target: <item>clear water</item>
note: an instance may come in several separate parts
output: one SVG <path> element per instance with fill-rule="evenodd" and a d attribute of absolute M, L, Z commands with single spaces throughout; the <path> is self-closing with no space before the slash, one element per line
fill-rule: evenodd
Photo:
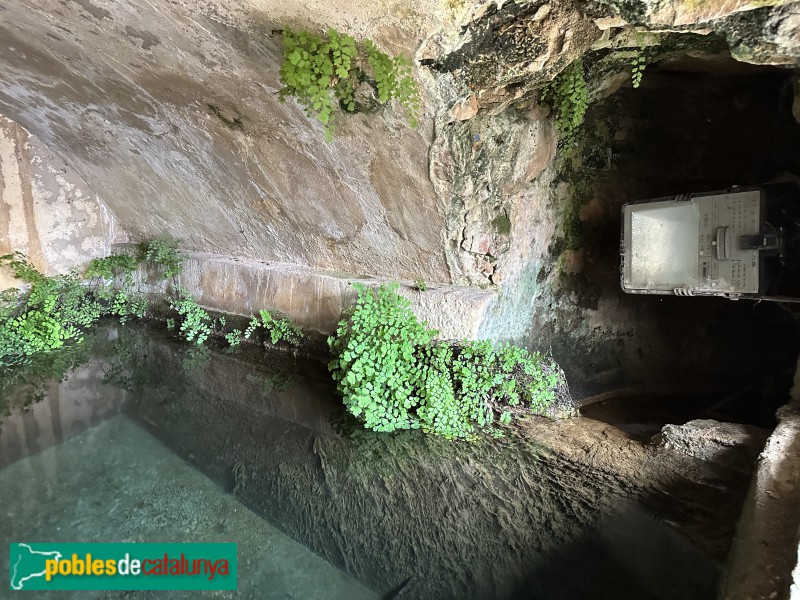
<path fill-rule="evenodd" d="M 343 414 L 322 366 L 285 355 L 250 357 L 222 352 L 198 352 L 140 328 L 113 329 L 88 344 L 92 352 L 61 383 L 45 379 L 2 388 L 9 414 L 0 425 L 0 501 L 5 554 L 10 541 L 226 541 L 239 543 L 239 591 L 212 593 L 214 597 L 270 598 L 632 598 L 712 598 L 732 527 L 740 496 L 724 487 L 717 473 L 702 502 L 714 508 L 692 507 L 693 487 L 665 490 L 670 478 L 643 459 L 641 477 L 628 477 L 583 459 L 589 451 L 577 444 L 574 452 L 515 434 L 475 444 L 455 443 L 414 433 L 391 435 L 363 432 Z M 199 593 L 81 592 L 75 598 L 198 597 Z M 697 519 L 710 519 L 691 541 L 684 535 Z M 0 597 L 8 587 L 8 557 L 0 556 L 3 580 Z M 684 517 L 682 534 L 673 526 Z M 677 504 L 663 504 L 664 492 Z"/>

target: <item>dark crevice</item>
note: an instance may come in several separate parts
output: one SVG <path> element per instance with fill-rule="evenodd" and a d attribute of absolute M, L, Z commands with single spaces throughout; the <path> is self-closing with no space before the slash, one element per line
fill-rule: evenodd
<path fill-rule="evenodd" d="M 800 127 L 792 115 L 792 70 L 746 65 L 722 55 L 706 61 L 685 57 L 660 62 L 647 68 L 640 89 L 623 86 L 616 94 L 588 108 L 579 155 L 570 173 L 572 183 L 589 187 L 577 223 L 585 267 L 572 284 L 579 296 L 590 293 L 617 305 L 616 311 L 636 335 L 580 361 L 565 343 L 560 361 L 575 380 L 588 382 L 590 394 L 625 387 L 655 388 L 678 383 L 685 390 L 699 389 L 712 390 L 704 399 L 690 404 L 688 411 L 673 403 L 676 409 L 653 420 L 676 423 L 699 417 L 706 408 L 744 388 L 753 388 L 764 382 L 793 371 L 798 349 L 796 317 L 789 311 L 775 303 L 706 298 L 624 295 L 619 279 L 620 209 L 627 202 L 691 192 L 704 192 L 800 178 Z M 759 403 L 758 414 L 740 408 L 717 412 L 715 418 L 771 426 L 775 423 L 770 413 L 788 398 L 788 384 L 782 383 L 777 403 Z M 618 369 L 612 382 L 591 379 L 605 368 Z M 800 192 L 794 198 L 800 211 Z"/>

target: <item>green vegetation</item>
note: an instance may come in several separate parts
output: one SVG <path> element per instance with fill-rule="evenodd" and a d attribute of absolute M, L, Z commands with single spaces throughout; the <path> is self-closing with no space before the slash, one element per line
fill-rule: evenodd
<path fill-rule="evenodd" d="M 415 282 L 411 289 L 413 289 L 417 291 L 423 292 L 427 291 L 427 285 L 424 279 L 420 278 L 415 281 Z"/>
<path fill-rule="evenodd" d="M 140 264 L 140 259 L 136 256 L 124 254 L 120 254 L 102 258 L 95 258 L 89 264 L 84 274 L 85 278 L 92 279 L 111 280 L 120 275 L 124 275 L 126 283 L 132 284 L 132 274 Z"/>
<path fill-rule="evenodd" d="M 510 219 L 506 213 L 501 213 L 492 220 L 492 225 L 497 233 L 504 235 L 509 235 L 511 231 L 511 223 Z"/>
<path fill-rule="evenodd" d="M 564 383 L 562 372 L 551 358 L 513 346 L 495 347 L 488 341 L 447 342 L 434 339 L 438 332 L 419 322 L 410 307 L 410 302 L 396 292 L 397 284 L 373 290 L 357 284 L 358 301 L 328 341 L 332 356 L 329 368 L 349 411 L 369 429 L 384 432 L 415 428 L 450 438 L 474 438 L 480 429 L 489 428 L 494 435 L 502 435 L 493 425 L 510 423 L 514 416 L 543 411 L 555 401 Z M 20 255 L 2 256 L 2 263 L 27 285 L 27 291 L 10 290 L 0 294 L 0 391 L 9 390 L 11 383 L 27 382 L 29 367 L 45 373 L 59 372 L 59 377 L 79 358 L 80 343 L 103 316 L 115 316 L 122 321 L 156 315 L 134 285 L 133 273 L 143 261 L 161 270 L 165 277 L 175 277 L 183 269 L 176 243 L 163 240 L 141 246 L 137 255 L 118 254 L 91 262 L 83 280 L 75 273 L 46 278 Z M 243 331 L 229 325 L 225 317 L 210 314 L 174 279 L 173 291 L 161 302 L 168 312 L 158 314 L 183 339 L 192 344 L 182 357 L 185 372 L 204 369 L 211 355 L 205 344 L 212 337 L 225 340 L 231 348 L 259 334 L 274 344 L 299 345 L 303 333 L 293 322 L 262 309 Z M 109 377 L 130 386 L 135 384 L 123 363 L 109 367 Z"/>
<path fill-rule="evenodd" d="M 358 298 L 349 317 L 340 322 L 336 334 L 327 340 L 333 357 L 328 366 L 349 411 L 369 429 L 386 432 L 407 429 L 420 429 L 450 438 L 471 438 L 482 428 L 492 425 L 499 418 L 501 423 L 510 422 L 512 413 L 541 412 L 554 402 L 558 388 L 563 384 L 563 374 L 550 358 L 512 346 L 495 349 L 488 340 L 455 344 L 434 339 L 438 332 L 419 322 L 410 307 L 410 302 L 396 293 L 397 286 L 382 286 L 375 291 L 356 283 Z"/>
<path fill-rule="evenodd" d="M 56 277 L 44 277 L 19 253 L 0 257 L 0 264 L 10 268 L 15 277 L 29 286 L 28 291 L 21 293 L 15 289 L 3 291 L 0 303 L 0 368 L 28 362 L 32 355 L 60 348 L 70 341 L 80 341 L 86 328 L 93 324 L 108 310 L 107 304 L 91 295 L 74 272 Z"/>
<path fill-rule="evenodd" d="M 178 241 L 170 238 L 161 237 L 140 245 L 140 258 L 157 265 L 163 269 L 163 275 L 165 279 L 173 278 L 180 274 L 183 270 L 183 262 L 186 258 L 178 249 Z"/>
<path fill-rule="evenodd" d="M 657 57 L 657 45 L 660 43 L 658 35 L 642 31 L 635 33 L 635 39 L 637 46 L 631 59 L 631 68 L 632 88 L 637 88 L 640 86 L 644 71 L 647 65 L 655 61 Z"/>
<path fill-rule="evenodd" d="M 177 241 L 158 239 L 140 246 L 137 254 L 117 254 L 91 260 L 82 277 L 75 271 L 49 278 L 40 273 L 19 253 L 0 257 L 0 265 L 10 268 L 15 277 L 28 286 L 25 292 L 14 289 L 4 291 L 0 297 L 0 368 L 29 361 L 32 356 L 60 348 L 69 342 L 80 342 L 88 329 L 104 316 L 117 316 L 123 323 L 134 317 L 143 318 L 148 312 L 147 298 L 134 290 L 133 272 L 143 263 L 149 263 L 164 271 L 164 277 L 174 277 L 181 271 L 183 257 L 177 249 Z"/>
<path fill-rule="evenodd" d="M 195 300 L 185 288 L 179 287 L 176 293 L 176 297 L 170 297 L 168 301 L 170 306 L 179 316 L 179 333 L 186 341 L 195 343 L 202 346 L 210 335 L 215 332 L 219 322 L 210 315 L 206 310 L 199 306 Z"/>
<path fill-rule="evenodd" d="M 641 51 L 637 51 L 631 62 L 632 68 L 631 76 L 633 88 L 637 88 L 640 86 L 644 70 L 648 63 L 647 56 Z"/>
<path fill-rule="evenodd" d="M 653 50 L 649 48 L 641 47 L 635 53 L 631 60 L 631 65 L 632 69 L 631 76 L 633 88 L 638 88 L 641 83 L 644 71 L 649 63 L 653 62 L 654 54 Z"/>
<path fill-rule="evenodd" d="M 251 335 L 243 335 L 241 330 L 228 328 L 224 317 L 215 318 L 198 304 L 186 289 L 177 285 L 177 276 L 182 272 L 184 256 L 179 250 L 177 241 L 165 238 L 159 238 L 148 243 L 143 243 L 134 251 L 91 260 L 82 277 L 76 271 L 52 277 L 45 277 L 20 253 L 0 256 L 0 267 L 7 267 L 23 284 L 26 290 L 11 289 L 0 292 L 0 377 L 7 377 L 6 369 L 22 364 L 33 364 L 39 356 L 82 341 L 86 333 L 102 318 L 108 316 L 116 317 L 123 323 L 134 318 L 141 319 L 151 315 L 151 307 L 146 296 L 135 289 L 133 272 L 143 264 L 157 268 L 165 278 L 173 278 L 173 293 L 164 298 L 171 313 L 166 319 L 168 329 L 176 329 L 181 337 L 187 341 L 201 346 L 213 335 L 218 334 L 234 347 Z M 302 338 L 302 332 L 287 319 L 277 319 L 267 311 L 261 311 L 261 319 L 252 321 L 267 331 L 273 344 L 284 342 L 297 346 Z"/>
<path fill-rule="evenodd" d="M 230 347 L 235 347 L 239 345 L 244 338 L 241 330 L 237 329 L 234 329 L 223 335 L 226 341 Z"/>
<path fill-rule="evenodd" d="M 303 336 L 301 330 L 290 320 L 285 318 L 281 319 L 277 319 L 270 311 L 260 310 L 260 319 L 254 318 L 251 320 L 244 334 L 244 339 L 250 339 L 255 332 L 260 328 L 264 330 L 269 336 L 270 341 L 274 344 L 284 341 L 294 346 L 298 346 Z"/>
<path fill-rule="evenodd" d="M 374 42 L 367 40 L 360 44 L 351 36 L 329 29 L 326 34 L 320 36 L 313 33 L 287 29 L 283 30 L 284 58 L 280 71 L 280 80 L 284 87 L 279 92 L 281 100 L 293 96 L 304 108 L 309 117 L 316 116 L 325 127 L 326 141 L 332 141 L 336 114 L 334 102 L 346 113 L 353 113 L 359 110 L 356 88 L 365 83 L 372 88 L 378 103 L 385 105 L 396 99 L 405 110 L 412 128 L 416 127 L 421 105 L 419 90 L 412 76 L 412 62 L 401 56 L 391 57 L 378 49 Z"/>
<path fill-rule="evenodd" d="M 560 153 L 566 153 L 574 145 L 578 128 L 582 125 L 589 102 L 588 90 L 584 76 L 583 62 L 579 59 L 572 63 L 558 75 L 542 93 L 542 100 L 547 101 L 555 112 L 556 125 L 559 141 Z"/>

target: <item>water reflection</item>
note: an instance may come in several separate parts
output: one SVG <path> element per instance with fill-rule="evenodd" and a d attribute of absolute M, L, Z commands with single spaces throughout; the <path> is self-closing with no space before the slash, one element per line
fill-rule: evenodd
<path fill-rule="evenodd" d="M 84 397 L 102 419 L 104 404 L 139 424 L 176 454 L 259 515 L 320 556 L 382 594 L 394 590 L 399 598 L 710 598 L 729 544 L 746 480 L 739 474 L 712 472 L 713 486 L 686 485 L 680 492 L 672 486 L 676 479 L 687 482 L 684 463 L 660 460 L 643 447 L 588 423 L 543 424 L 539 421 L 508 432 L 505 437 L 472 443 L 454 442 L 416 432 L 376 434 L 363 430 L 344 412 L 323 366 L 293 356 L 197 351 L 141 329 L 120 328 L 114 348 L 83 368 L 102 369 L 101 398 Z M 636 519 L 637 526 L 622 536 L 617 515 L 624 499 L 627 515 L 656 509 L 656 517 Z M 583 583 L 572 575 L 585 559 L 607 566 L 596 573 Z M 691 542 L 664 522 L 668 518 L 678 524 L 703 520 Z M 675 578 L 671 590 L 663 587 L 664 578 Z M 627 460 L 633 467 L 617 467 L 614 460 Z M 705 535 L 710 526 L 716 532 L 714 540 Z M 569 578 L 569 585 L 559 585 L 559 578 Z"/>
<path fill-rule="evenodd" d="M 125 398 L 125 392 L 111 385 L 102 383 L 103 368 L 100 362 L 94 360 L 73 370 L 68 378 L 62 381 L 50 380 L 46 386 L 37 384 L 35 388 L 29 385 L 22 386 L 9 400 L 12 405 L 22 404 L 27 408 L 15 410 L 0 422 L 0 469 L 24 456 L 35 453 L 60 443 L 119 413 Z M 37 398 L 37 402 L 29 402 L 28 398 Z"/>

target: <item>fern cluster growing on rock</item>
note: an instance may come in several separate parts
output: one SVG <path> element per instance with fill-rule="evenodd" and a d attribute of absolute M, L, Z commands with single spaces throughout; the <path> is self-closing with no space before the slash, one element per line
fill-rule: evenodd
<path fill-rule="evenodd" d="M 565 387 L 562 370 L 549 357 L 512 346 L 496 348 L 488 341 L 468 341 L 453 343 L 434 339 L 438 333 L 417 320 L 407 299 L 396 293 L 396 286 L 382 286 L 376 291 L 357 284 L 358 299 L 350 315 L 339 324 L 336 334 L 328 339 L 332 357 L 329 368 L 349 411 L 369 429 L 387 432 L 405 429 L 419 429 L 451 438 L 472 438 L 480 430 L 497 422 L 508 423 L 513 414 L 543 411 L 556 400 L 558 389 Z"/>
<path fill-rule="evenodd" d="M 589 96 L 586 82 L 584 76 L 584 68 L 581 60 L 576 60 L 564 69 L 549 85 L 542 93 L 542 100 L 547 101 L 555 112 L 555 121 L 561 153 L 565 153 L 573 146 L 576 140 L 576 134 L 584 119 L 585 113 L 589 103 Z"/>
<path fill-rule="evenodd" d="M 324 125 L 326 141 L 332 141 L 337 112 L 354 113 L 360 110 L 359 101 L 356 96 L 356 89 L 364 83 L 372 88 L 377 102 L 384 105 L 397 100 L 407 114 L 411 128 L 416 127 L 421 105 L 419 90 L 413 78 L 411 61 L 401 56 L 390 56 L 379 49 L 373 41 L 369 40 L 359 43 L 352 36 L 340 33 L 332 28 L 322 35 L 289 29 L 283 30 L 284 59 L 280 71 L 280 80 L 284 87 L 279 92 L 281 100 L 291 97 L 295 98 L 304 108 L 308 117 L 315 117 Z"/>
<path fill-rule="evenodd" d="M 175 329 L 185 341 L 201 346 L 214 334 L 234 346 L 251 337 L 258 328 L 264 329 L 273 346 L 284 342 L 296 347 L 304 337 L 301 331 L 293 322 L 265 310 L 260 311 L 259 319 L 253 319 L 246 334 L 229 327 L 224 316 L 215 317 L 197 303 L 188 290 L 178 284 L 178 276 L 183 270 L 184 256 L 174 239 L 158 238 L 125 252 L 92 260 L 82 274 L 77 271 L 49 277 L 41 273 L 20 253 L 0 256 L 0 267 L 9 268 L 25 289 L 10 289 L 0 292 L 0 373 L 17 365 L 31 363 L 32 359 L 70 344 L 79 344 L 88 330 L 104 317 L 117 317 L 122 324 L 134 318 L 143 318 L 150 315 L 151 302 L 147 295 L 138 290 L 133 275 L 140 266 L 148 265 L 172 281 L 172 292 L 162 298 L 170 312 L 166 320 L 168 329 Z"/>

